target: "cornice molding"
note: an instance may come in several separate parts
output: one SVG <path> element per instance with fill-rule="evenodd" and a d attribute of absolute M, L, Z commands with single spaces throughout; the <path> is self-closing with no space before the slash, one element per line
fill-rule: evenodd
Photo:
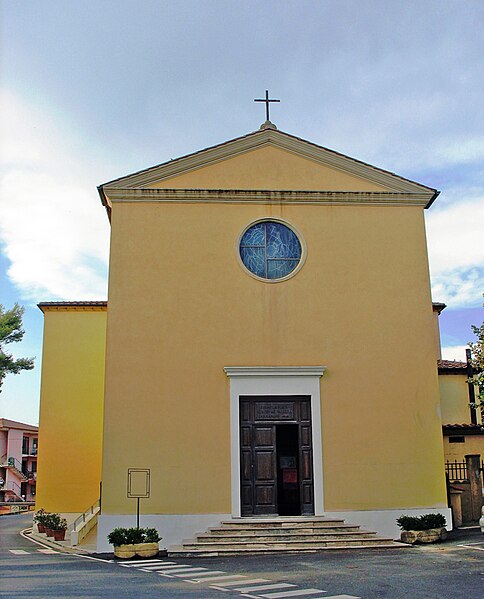
<path fill-rule="evenodd" d="M 100 311 L 104 312 L 107 311 L 107 302 L 103 301 L 95 301 L 91 302 L 87 301 L 85 302 L 42 302 L 37 305 L 38 307 L 43 313 L 55 311 L 78 311 L 85 312 Z"/>
<path fill-rule="evenodd" d="M 315 205 L 325 204 L 332 205 L 351 205 L 356 204 L 394 206 L 427 206 L 429 199 L 429 193 L 423 192 L 414 193 L 384 192 L 320 191 L 226 190 L 192 189 L 169 189 L 153 188 L 143 189 L 117 188 L 109 190 L 109 199 L 111 203 L 130 202 L 195 203 L 236 204 L 292 204 Z"/>
<path fill-rule="evenodd" d="M 264 129 L 168 162 L 135 173 L 104 184 L 99 188 L 110 196 L 113 189 L 120 188 L 129 188 L 133 189 L 145 187 L 159 181 L 198 169 L 203 166 L 207 166 L 255 149 L 263 147 L 268 145 L 282 149 L 320 164 L 381 185 L 393 191 L 402 192 L 426 192 L 432 199 L 438 191 L 415 182 L 403 178 L 393 173 L 381 169 L 283 132 L 270 129 Z"/>
<path fill-rule="evenodd" d="M 293 377 L 322 377 L 326 369 L 324 366 L 274 366 L 270 367 L 266 366 L 224 366 L 224 371 L 229 378 L 240 377 L 262 377 L 273 376 L 282 377 L 286 376 Z"/>

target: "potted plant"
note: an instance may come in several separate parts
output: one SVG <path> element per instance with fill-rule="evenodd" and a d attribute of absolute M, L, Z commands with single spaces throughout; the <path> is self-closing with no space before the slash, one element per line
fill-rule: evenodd
<path fill-rule="evenodd" d="M 419 517 L 407 516 L 403 515 L 395 521 L 402 530 L 401 535 L 401 541 L 408 544 L 425 543 L 430 543 L 443 540 L 447 537 L 446 524 L 446 519 L 441 513 L 433 513 L 423 515 Z"/>
<path fill-rule="evenodd" d="M 143 539 L 141 543 L 135 544 L 135 551 L 137 556 L 144 557 L 152 557 L 158 555 L 159 549 L 159 542 L 161 538 L 155 528 L 144 528 L 143 531 Z"/>
<path fill-rule="evenodd" d="M 60 518 L 58 514 L 50 513 L 44 513 L 44 520 L 45 534 L 49 537 L 54 537 L 54 530 Z"/>
<path fill-rule="evenodd" d="M 114 547 L 114 553 L 117 558 L 128 559 L 137 555 L 141 557 L 152 557 L 157 555 L 159 551 L 158 543 L 161 538 L 155 528 L 115 528 L 108 536 L 108 540 Z"/>
<path fill-rule="evenodd" d="M 46 513 L 44 509 L 40 508 L 36 513 L 34 516 L 33 521 L 37 526 L 37 529 L 39 533 L 44 533 L 45 531 L 45 517 Z"/>
<path fill-rule="evenodd" d="M 57 541 L 64 541 L 65 539 L 66 532 L 67 528 L 67 523 L 66 519 L 60 517 L 56 520 L 55 527 L 53 530 L 54 535 L 54 540 Z"/>

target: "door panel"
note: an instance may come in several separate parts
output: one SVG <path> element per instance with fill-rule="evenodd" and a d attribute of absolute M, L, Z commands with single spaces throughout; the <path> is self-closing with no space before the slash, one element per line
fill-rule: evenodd
<path fill-rule="evenodd" d="M 301 515 L 314 515 L 314 489 L 312 463 L 312 437 L 311 416 L 310 401 L 308 398 L 300 401 L 300 407 L 299 435 L 300 443 L 300 483 Z"/>
<path fill-rule="evenodd" d="M 299 426 L 299 493 L 301 505 L 301 514 L 314 514 L 312 458 L 311 412 L 310 399 L 304 396 L 280 397 L 240 397 L 241 504 L 241 515 L 260 515 L 264 514 L 277 515 L 278 511 L 277 500 L 277 465 L 276 424 L 293 423 Z"/>
<path fill-rule="evenodd" d="M 254 514 L 277 514 L 277 492 L 276 469 L 276 448 L 275 425 L 267 426 L 267 423 L 262 426 L 255 425 L 252 426 L 253 438 L 254 488 L 255 493 L 254 508 Z"/>

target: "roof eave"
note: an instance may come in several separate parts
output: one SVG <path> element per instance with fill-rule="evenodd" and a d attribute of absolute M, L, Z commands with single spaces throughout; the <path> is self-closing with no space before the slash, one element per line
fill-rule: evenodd
<path fill-rule="evenodd" d="M 434 193 L 428 203 L 425 207 L 425 209 L 429 209 L 433 203 L 440 194 L 440 191 L 438 190 L 434 190 Z"/>
<path fill-rule="evenodd" d="M 105 207 L 109 222 L 111 222 L 111 212 L 112 210 L 111 205 L 104 191 L 103 186 L 104 185 L 101 185 L 97 187 L 100 197 L 102 205 Z"/>

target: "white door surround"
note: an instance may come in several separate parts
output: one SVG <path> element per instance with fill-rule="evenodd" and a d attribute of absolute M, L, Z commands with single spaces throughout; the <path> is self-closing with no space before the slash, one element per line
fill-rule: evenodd
<path fill-rule="evenodd" d="M 226 366 L 224 370 L 230 381 L 230 423 L 231 445 L 231 477 L 232 517 L 237 518 L 241 517 L 240 462 L 240 443 L 239 396 L 267 396 L 300 395 L 311 396 L 311 412 L 314 491 L 314 503 L 315 515 L 324 515 L 321 419 L 320 379 L 326 368 L 322 366 L 292 366 L 288 367 L 234 366 Z"/>

